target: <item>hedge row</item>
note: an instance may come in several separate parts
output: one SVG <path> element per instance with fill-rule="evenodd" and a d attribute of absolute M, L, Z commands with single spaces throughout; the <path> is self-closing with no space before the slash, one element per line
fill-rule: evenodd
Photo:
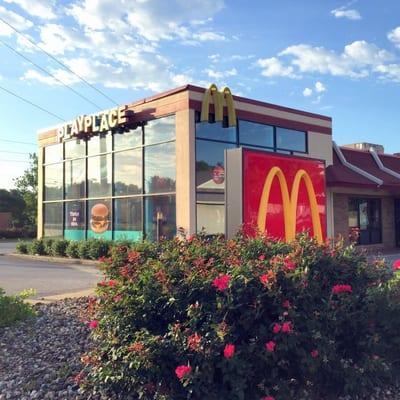
<path fill-rule="evenodd" d="M 104 260 L 105 279 L 98 284 L 97 297 L 90 299 L 89 309 L 92 313 L 89 323 L 95 343 L 92 350 L 81 359 L 86 366 L 79 376 L 82 386 L 89 391 L 109 390 L 124 398 L 147 400 L 291 400 L 306 399 L 310 400 L 337 399 L 342 395 L 349 395 L 354 399 L 368 399 L 375 387 L 393 384 L 400 375 L 400 262 L 394 265 L 394 273 L 381 261 L 370 263 L 353 245 L 344 247 L 342 243 L 320 245 L 303 235 L 292 243 L 275 242 L 263 236 L 250 238 L 240 235 L 233 240 L 211 239 L 196 235 L 185 241 L 176 240 L 135 245 L 135 249 L 123 246 L 113 248 L 110 257 Z"/>
<path fill-rule="evenodd" d="M 0 230 L 0 239 L 9 239 L 28 238 L 34 238 L 36 235 L 36 229 L 32 228 L 11 228 L 4 230 Z"/>
<path fill-rule="evenodd" d="M 113 242 L 100 239 L 92 239 L 76 241 L 61 239 L 53 239 L 48 238 L 44 239 L 36 239 L 31 242 L 18 242 L 16 249 L 18 253 L 23 254 L 39 255 L 65 257 L 85 259 L 97 260 L 101 257 L 104 257 L 108 255 L 110 247 L 115 244 Z"/>

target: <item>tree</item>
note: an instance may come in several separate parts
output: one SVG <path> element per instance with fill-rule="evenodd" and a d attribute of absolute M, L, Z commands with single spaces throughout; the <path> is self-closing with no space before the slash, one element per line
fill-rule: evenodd
<path fill-rule="evenodd" d="M 13 226 L 19 226 L 24 225 L 24 214 L 26 206 L 25 202 L 23 198 L 20 193 L 15 190 L 11 190 L 9 191 L 4 189 L 0 189 L 0 212 L 10 212 L 11 214 L 12 222 Z"/>
<path fill-rule="evenodd" d="M 23 213 L 25 221 L 25 225 L 36 225 L 37 221 L 37 205 L 38 183 L 38 159 L 36 153 L 31 153 L 33 154 L 29 154 L 30 161 L 30 165 L 28 169 L 24 171 L 23 175 L 13 180 L 15 181 L 16 192 L 18 192 L 25 202 L 25 209 Z"/>

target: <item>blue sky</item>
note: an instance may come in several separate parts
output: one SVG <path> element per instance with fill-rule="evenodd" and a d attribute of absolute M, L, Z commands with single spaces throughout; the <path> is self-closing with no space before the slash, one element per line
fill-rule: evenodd
<path fill-rule="evenodd" d="M 123 104 L 174 87 L 189 83 L 206 86 L 213 82 L 230 87 L 234 94 L 332 116 L 334 138 L 338 144 L 363 141 L 383 144 L 387 152 L 400 152 L 399 136 L 400 130 L 400 2 L 396 0 L 375 1 L 295 0 L 270 1 L 208 0 L 76 0 L 69 1 L 32 0 L 0 0 L 0 18 L 6 21 L 118 103 Z M 114 105 L 16 33 L 0 20 L 0 87 L 10 90 L 67 120 L 81 114 L 96 112 L 97 108 L 58 83 L 64 82 L 104 110 Z M 0 88 L 0 187 L 11 188 L 14 177 L 19 176 L 27 166 L 28 152 L 35 151 L 36 134 L 39 129 L 57 124 L 57 119 L 9 95 Z M 53 74 L 59 81 L 39 70 L 1 42 L 5 43 Z M 31 144 L 11 143 L 4 140 L 12 140 Z"/>

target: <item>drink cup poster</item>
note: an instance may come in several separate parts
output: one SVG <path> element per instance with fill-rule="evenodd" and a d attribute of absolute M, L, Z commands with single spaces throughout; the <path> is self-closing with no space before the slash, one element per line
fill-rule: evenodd
<path fill-rule="evenodd" d="M 325 165 L 322 161 L 290 156 L 282 156 L 267 152 L 248 150 L 244 149 L 243 154 L 243 221 L 246 226 L 257 226 L 259 230 L 272 237 L 288 241 L 292 240 L 298 232 L 307 231 L 321 243 L 326 239 L 326 205 L 325 182 Z"/>

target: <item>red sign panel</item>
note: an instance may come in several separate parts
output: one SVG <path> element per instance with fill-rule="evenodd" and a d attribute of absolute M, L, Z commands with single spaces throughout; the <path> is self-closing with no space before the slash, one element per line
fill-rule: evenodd
<path fill-rule="evenodd" d="M 306 230 L 320 242 L 323 242 L 326 236 L 326 207 L 325 184 L 325 164 L 320 161 L 291 156 L 280 156 L 272 153 L 243 149 L 243 221 L 246 225 L 257 226 L 260 231 L 265 232 L 272 237 L 289 241 L 293 239 L 297 233 Z"/>

